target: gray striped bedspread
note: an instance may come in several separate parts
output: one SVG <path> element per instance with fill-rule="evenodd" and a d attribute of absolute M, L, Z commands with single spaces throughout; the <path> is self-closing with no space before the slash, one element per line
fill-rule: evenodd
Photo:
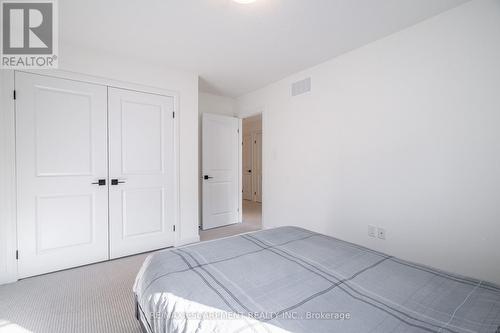
<path fill-rule="evenodd" d="M 306 332 L 310 333 L 329 332 L 432 332 L 465 333 L 477 332 L 500 333 L 500 288 L 495 285 L 408 262 L 356 245 L 300 228 L 282 227 L 156 252 L 147 258 L 137 277 L 134 287 L 139 313 L 147 332 Z"/>

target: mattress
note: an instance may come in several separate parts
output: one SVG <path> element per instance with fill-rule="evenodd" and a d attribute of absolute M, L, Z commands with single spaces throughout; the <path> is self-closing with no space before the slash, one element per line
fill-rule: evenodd
<path fill-rule="evenodd" d="M 146 332 L 354 332 L 444 332 L 459 333 L 484 332 L 493 333 L 500 332 L 500 288 L 492 284 L 419 265 L 324 235 L 296 227 L 281 227 L 158 252 L 147 257 L 137 277 L 134 288 L 137 305 L 137 315 Z"/>

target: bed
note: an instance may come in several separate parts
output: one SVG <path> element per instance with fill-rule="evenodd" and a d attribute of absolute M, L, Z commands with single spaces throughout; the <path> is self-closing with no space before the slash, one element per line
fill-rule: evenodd
<path fill-rule="evenodd" d="M 469 333 L 474 332 L 500 333 L 500 288 L 495 285 L 408 262 L 353 244 L 300 228 L 282 227 L 161 251 L 148 256 L 138 274 L 134 287 L 136 301 L 137 317 L 144 331 L 150 333 L 235 332 L 427 332 Z"/>

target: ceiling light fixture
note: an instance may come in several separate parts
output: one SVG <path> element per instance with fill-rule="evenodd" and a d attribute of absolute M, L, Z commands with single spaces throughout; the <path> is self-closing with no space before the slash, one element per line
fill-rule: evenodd
<path fill-rule="evenodd" d="M 241 4 L 249 4 L 254 2 L 257 0 L 232 0 L 235 2 Z"/>

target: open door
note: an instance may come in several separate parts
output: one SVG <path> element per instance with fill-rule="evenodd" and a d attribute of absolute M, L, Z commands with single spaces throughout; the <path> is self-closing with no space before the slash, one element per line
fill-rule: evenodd
<path fill-rule="evenodd" d="M 239 213 L 241 201 L 240 188 L 240 148 L 241 144 L 240 133 L 240 126 L 241 120 L 236 118 L 210 114 L 203 114 L 202 119 L 202 212 L 202 226 L 203 230 L 214 228 L 236 223 L 241 222 Z"/>

